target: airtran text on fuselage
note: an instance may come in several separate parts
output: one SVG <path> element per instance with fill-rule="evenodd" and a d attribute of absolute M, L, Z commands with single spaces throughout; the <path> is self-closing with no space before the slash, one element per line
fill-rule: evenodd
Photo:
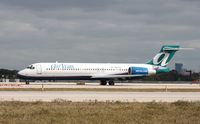
<path fill-rule="evenodd" d="M 50 65 L 51 70 L 65 70 L 74 69 L 74 66 L 73 65 L 59 64 L 55 63 L 57 64 L 51 64 L 51 67 Z"/>

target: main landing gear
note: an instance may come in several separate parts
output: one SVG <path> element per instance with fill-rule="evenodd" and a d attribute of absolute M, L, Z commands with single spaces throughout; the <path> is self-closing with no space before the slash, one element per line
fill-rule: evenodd
<path fill-rule="evenodd" d="M 107 83 L 110 85 L 114 85 L 115 84 L 113 80 L 108 81 L 104 80 L 101 80 L 100 83 L 100 85 L 107 85 Z"/>

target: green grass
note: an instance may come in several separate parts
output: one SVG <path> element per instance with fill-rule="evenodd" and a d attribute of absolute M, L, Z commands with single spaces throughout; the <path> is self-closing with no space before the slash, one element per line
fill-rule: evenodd
<path fill-rule="evenodd" d="M 52 102 L 1 102 L 0 103 L 0 123 L 3 124 L 196 124 L 200 123 L 200 102 L 183 102 L 179 101 L 174 103 L 157 103 L 153 102 L 147 103 L 140 103 L 134 102 L 136 103 L 106 102 L 98 102 L 80 103 L 68 102 L 60 100 L 56 100 Z"/>
<path fill-rule="evenodd" d="M 172 92 L 200 92 L 200 89 L 183 89 L 179 88 L 175 89 L 175 88 L 172 89 L 168 88 L 167 90 L 164 88 L 145 88 L 139 89 L 141 88 L 136 89 L 128 88 L 44 88 L 44 91 L 97 91 L 101 92 L 99 91 L 114 92 L 120 92 L 118 91 L 125 92 L 167 92 L 165 91 Z M 43 89 L 41 88 L 0 88 L 0 91 L 40 91 Z"/>

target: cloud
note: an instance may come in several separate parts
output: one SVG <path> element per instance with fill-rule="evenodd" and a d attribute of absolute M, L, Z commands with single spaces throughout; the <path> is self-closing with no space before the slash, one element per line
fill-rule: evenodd
<path fill-rule="evenodd" d="M 192 52 L 183 51 L 178 53 L 174 61 L 181 61 L 188 67 L 194 69 L 198 66 L 200 59 L 198 56 L 200 40 L 200 27 L 199 2 L 194 0 L 193 1 L 185 0 L 171 0 L 167 1 L 153 0 L 148 1 L 144 0 L 100 0 L 72 0 L 41 0 L 1 0 L 0 3 L 0 56 L 1 60 L 0 67 L 5 68 L 9 68 L 20 69 L 29 64 L 37 62 L 61 61 L 64 62 L 126 62 L 130 63 L 135 62 L 145 62 L 153 57 L 163 44 L 178 44 L 184 47 L 193 47 L 198 48 Z"/>

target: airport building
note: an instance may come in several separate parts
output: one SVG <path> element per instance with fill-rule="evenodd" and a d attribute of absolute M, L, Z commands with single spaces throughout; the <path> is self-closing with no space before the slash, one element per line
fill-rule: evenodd
<path fill-rule="evenodd" d="M 175 70 L 179 73 L 177 74 L 182 74 L 183 72 L 183 64 L 181 63 L 175 63 Z"/>
<path fill-rule="evenodd" d="M 178 73 L 178 74 L 187 76 L 191 76 L 192 72 L 191 70 L 186 70 L 188 69 L 183 68 L 183 64 L 181 63 L 175 63 L 175 69 Z"/>

